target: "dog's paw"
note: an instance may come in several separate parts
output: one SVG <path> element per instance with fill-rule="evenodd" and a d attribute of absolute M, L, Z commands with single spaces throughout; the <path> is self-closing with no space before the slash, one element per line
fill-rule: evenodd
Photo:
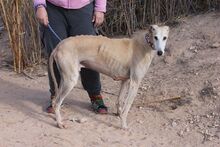
<path fill-rule="evenodd" d="M 121 129 L 126 130 L 128 130 L 128 126 L 124 124 L 124 125 L 121 126 Z"/>

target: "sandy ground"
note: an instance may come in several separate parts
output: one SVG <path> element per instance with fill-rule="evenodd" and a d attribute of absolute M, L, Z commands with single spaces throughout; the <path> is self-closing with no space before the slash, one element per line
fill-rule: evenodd
<path fill-rule="evenodd" d="M 28 75 L 14 73 L 11 67 L 10 51 L 7 44 L 8 40 L 4 31 L 0 30 L 0 131 L 0 147 L 97 147 L 181 147 L 215 147 L 220 146 L 220 49 L 220 12 L 210 13 L 179 19 L 177 22 L 169 24 L 173 26 L 168 44 L 168 51 L 164 57 L 155 57 L 149 71 L 143 81 L 128 117 L 129 130 L 125 131 L 120 129 L 120 120 L 112 114 L 116 112 L 115 105 L 119 87 L 119 83 L 107 77 L 102 75 L 103 94 L 110 113 L 109 115 L 98 115 L 92 112 L 90 107 L 90 103 L 86 92 L 82 90 L 80 82 L 77 86 L 65 100 L 62 112 L 65 122 L 69 125 L 69 129 L 58 129 L 55 124 L 54 116 L 46 113 L 45 110 L 49 100 L 48 83 L 45 66 L 40 66 L 33 70 L 29 69 Z"/>

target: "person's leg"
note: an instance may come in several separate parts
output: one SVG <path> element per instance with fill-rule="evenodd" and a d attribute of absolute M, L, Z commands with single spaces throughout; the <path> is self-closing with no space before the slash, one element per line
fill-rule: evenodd
<path fill-rule="evenodd" d="M 64 9 L 57 7 L 49 3 L 47 3 L 47 11 L 48 15 L 49 23 L 52 28 L 61 39 L 63 39 L 67 37 L 68 36 L 67 31 L 67 23 L 63 14 Z M 59 39 L 53 34 L 49 28 L 44 26 L 42 29 L 42 37 L 48 57 L 48 60 L 51 53 L 56 46 L 59 42 Z M 54 98 L 55 94 L 55 89 L 49 69 L 48 67 L 48 74 L 51 97 L 51 101 Z M 56 65 L 54 63 L 54 70 L 55 76 L 58 84 L 59 86 L 60 78 L 59 72 Z M 47 112 L 52 113 L 53 111 L 53 109 L 51 103 L 47 109 Z"/>
<path fill-rule="evenodd" d="M 92 20 L 93 14 L 93 12 L 94 4 L 92 3 L 80 9 L 74 10 L 69 10 L 67 16 L 68 16 L 67 21 L 68 19 L 69 28 L 68 26 L 69 29 L 68 34 L 69 32 L 69 36 L 84 35 L 96 35 Z M 98 112 L 99 113 L 107 113 L 107 107 L 105 106 L 100 93 L 101 89 L 100 74 L 97 72 L 89 69 L 83 68 L 82 68 L 80 72 L 81 77 L 81 81 L 84 88 L 87 92 L 92 102 L 94 110 Z"/>

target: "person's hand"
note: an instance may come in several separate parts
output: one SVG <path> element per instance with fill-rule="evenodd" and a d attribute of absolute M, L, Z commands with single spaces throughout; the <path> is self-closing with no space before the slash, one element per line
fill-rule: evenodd
<path fill-rule="evenodd" d="M 46 26 L 49 24 L 47 11 L 46 10 L 44 6 L 41 6 L 37 8 L 36 13 L 36 17 L 40 23 L 41 24 L 45 25 Z"/>
<path fill-rule="evenodd" d="M 92 22 L 94 22 L 94 26 L 97 27 L 101 25 L 103 23 L 104 19 L 104 13 L 103 12 L 95 11 L 94 13 Z"/>

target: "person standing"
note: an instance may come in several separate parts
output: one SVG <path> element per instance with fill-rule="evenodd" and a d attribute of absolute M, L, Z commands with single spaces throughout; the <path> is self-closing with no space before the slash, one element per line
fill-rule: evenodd
<path fill-rule="evenodd" d="M 53 50 L 60 41 L 51 31 L 48 27 L 49 24 L 59 37 L 62 40 L 66 38 L 71 36 L 82 35 L 96 35 L 95 28 L 99 26 L 103 23 L 104 19 L 104 14 L 106 11 L 106 6 L 107 0 L 33 0 L 34 2 L 35 13 L 36 17 L 41 25 L 41 36 L 44 46 L 45 44 L 46 51 L 49 57 Z M 94 111 L 100 114 L 107 114 L 107 108 L 104 103 L 102 96 L 100 92 L 101 88 L 100 76 L 98 72 L 89 69 L 83 68 L 80 70 L 81 80 L 83 87 L 87 92 L 90 98 L 92 105 Z M 55 89 L 50 72 L 48 67 L 48 74 L 50 90 L 51 95 L 50 104 L 47 109 L 48 114 L 55 112 L 52 106 L 51 101 L 55 96 Z M 54 66 L 55 76 L 58 84 L 60 81 L 60 76 L 58 70 L 56 66 Z"/>

